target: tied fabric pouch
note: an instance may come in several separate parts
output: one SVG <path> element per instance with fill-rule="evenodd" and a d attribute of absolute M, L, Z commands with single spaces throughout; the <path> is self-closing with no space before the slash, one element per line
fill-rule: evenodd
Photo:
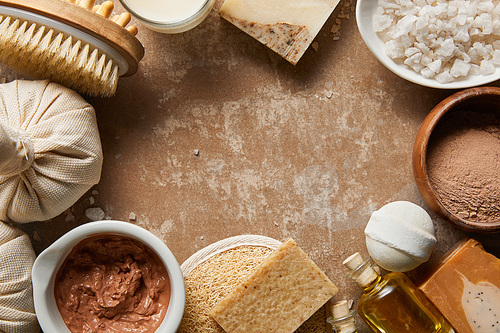
<path fill-rule="evenodd" d="M 35 314 L 33 302 L 33 295 L 31 275 L 31 271 L 35 258 L 35 254 L 32 248 L 29 237 L 24 233 L 16 228 L 0 222 L 0 332 L 11 333 L 32 333 L 40 331 Z"/>
<path fill-rule="evenodd" d="M 94 108 L 75 92 L 58 84 L 47 81 L 28 81 L 20 80 L 0 85 L 0 220 L 7 222 L 11 221 L 21 223 L 48 220 L 60 214 L 70 207 L 87 191 L 100 180 L 103 156 Z"/>

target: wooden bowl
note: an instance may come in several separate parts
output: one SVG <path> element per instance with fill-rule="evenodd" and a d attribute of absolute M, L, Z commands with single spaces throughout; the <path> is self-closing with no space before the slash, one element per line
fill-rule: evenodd
<path fill-rule="evenodd" d="M 496 112 L 500 112 L 500 88 L 496 87 L 478 87 L 460 91 L 452 95 L 445 99 L 432 109 L 423 122 L 417 134 L 413 150 L 413 170 L 416 183 L 419 190 L 426 204 L 435 212 L 445 219 L 449 221 L 457 227 L 466 231 L 482 233 L 500 232 L 500 221 L 486 222 L 476 222 L 464 219 L 454 214 L 447 209 L 438 198 L 432 187 L 428 174 L 427 163 L 427 156 L 428 148 L 431 136 L 440 121 L 446 114 L 455 110 L 463 109 L 463 107 L 473 108 L 476 110 L 488 107 Z"/>

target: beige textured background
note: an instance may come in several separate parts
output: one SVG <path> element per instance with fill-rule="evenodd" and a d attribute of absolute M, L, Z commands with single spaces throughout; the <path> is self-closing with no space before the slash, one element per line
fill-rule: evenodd
<path fill-rule="evenodd" d="M 430 263 L 435 261 L 465 234 L 433 214 L 424 203 L 414 182 L 411 161 L 411 151 L 418 128 L 429 111 L 442 99 L 454 92 L 421 87 L 399 78 L 380 64 L 364 44 L 357 29 L 354 12 L 355 1 L 342 0 L 315 40 L 317 50 L 310 48 L 295 67 L 218 16 L 219 0 L 209 17 L 196 29 L 177 35 L 162 35 L 140 26 L 139 38 L 145 46 L 146 54 L 135 76 L 121 79 L 116 97 L 106 99 L 95 98 L 90 100 L 96 109 L 104 153 L 102 181 L 67 212 L 52 220 L 21 226 L 32 238 L 35 249 L 38 253 L 68 230 L 90 219 L 84 215 L 86 208 L 101 208 L 107 218 L 128 221 L 132 212 L 135 217 L 131 222 L 147 228 L 165 241 L 181 263 L 197 250 L 226 237 L 242 234 L 261 234 L 281 240 L 292 237 L 341 289 L 336 298 L 358 299 L 361 290 L 346 277 L 342 261 L 356 250 L 366 255 L 363 230 L 372 212 L 390 201 L 406 200 L 419 204 L 430 213 L 435 223 L 438 241 Z M 498 236 L 471 235 L 483 241 L 487 249 L 499 256 Z M 0 75 L 10 80 L 20 76 L 0 66 Z M 414 280 L 427 268 L 427 264 L 409 274 Z M 360 332 L 368 332 L 368 328 L 360 323 Z"/>

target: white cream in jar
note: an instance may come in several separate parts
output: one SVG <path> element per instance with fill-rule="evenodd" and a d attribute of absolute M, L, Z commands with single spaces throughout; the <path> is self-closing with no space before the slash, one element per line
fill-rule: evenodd
<path fill-rule="evenodd" d="M 133 16 L 150 29 L 165 33 L 177 33 L 187 31 L 202 22 L 209 13 L 213 6 L 215 0 L 119 0 L 122 4 Z"/>

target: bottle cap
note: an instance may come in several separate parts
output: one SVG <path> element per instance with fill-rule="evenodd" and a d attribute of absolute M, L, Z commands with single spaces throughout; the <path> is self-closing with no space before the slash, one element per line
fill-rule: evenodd
<path fill-rule="evenodd" d="M 326 320 L 332 325 L 336 332 L 341 333 L 356 333 L 356 328 L 355 321 L 353 315 L 349 310 L 349 304 L 346 300 L 342 300 L 332 304 L 330 309 L 333 317 Z"/>
<path fill-rule="evenodd" d="M 365 262 L 359 252 L 357 252 L 355 253 L 346 259 L 344 260 L 343 264 L 351 271 L 355 270 L 359 267 Z"/>
<path fill-rule="evenodd" d="M 349 308 L 348 303 L 346 300 L 342 300 L 342 301 L 335 302 L 332 307 L 332 311 L 334 319 L 342 318 L 348 315 L 349 315 Z"/>
<path fill-rule="evenodd" d="M 365 287 L 371 283 L 379 276 L 377 272 L 371 267 L 368 260 L 364 261 L 361 255 L 357 252 L 352 255 L 346 259 L 343 263 L 350 271 L 351 276 L 360 286 Z"/>

